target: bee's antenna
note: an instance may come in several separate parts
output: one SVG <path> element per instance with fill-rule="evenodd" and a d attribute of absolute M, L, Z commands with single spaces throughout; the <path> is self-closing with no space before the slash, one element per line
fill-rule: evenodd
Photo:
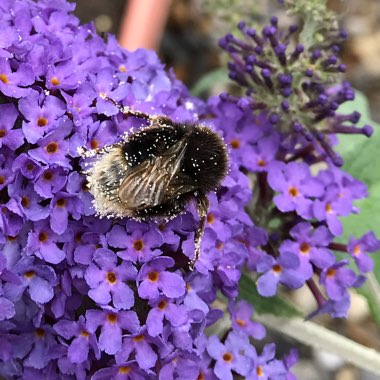
<path fill-rule="evenodd" d="M 194 257 L 189 264 L 189 268 L 191 271 L 194 270 L 195 265 L 198 260 L 200 256 L 201 243 L 204 232 L 209 206 L 209 201 L 206 195 L 198 192 L 195 196 L 197 201 L 197 210 L 200 217 L 200 221 L 198 229 L 196 230 L 194 239 L 195 247 Z"/>
<path fill-rule="evenodd" d="M 151 115 L 149 115 L 145 113 L 140 111 L 134 110 L 127 106 L 124 107 L 111 98 L 107 97 L 103 98 L 113 103 L 124 115 L 137 117 L 146 120 L 151 124 L 157 123 L 158 124 L 162 125 L 162 127 L 166 127 L 171 125 L 172 123 L 170 119 L 165 116 Z"/>
<path fill-rule="evenodd" d="M 113 103 L 120 111 L 121 112 L 125 115 L 138 117 L 143 119 L 150 120 L 152 119 L 152 116 L 140 111 L 132 110 L 130 107 L 126 106 L 124 107 L 111 98 L 107 97 L 103 98 Z"/>

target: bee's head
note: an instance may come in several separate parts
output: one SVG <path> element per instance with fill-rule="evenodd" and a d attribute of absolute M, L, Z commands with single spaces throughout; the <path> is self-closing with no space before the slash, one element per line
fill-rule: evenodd
<path fill-rule="evenodd" d="M 183 166 L 185 173 L 191 177 L 201 190 L 206 192 L 214 190 L 219 187 L 220 183 L 226 175 L 228 170 L 228 158 L 227 149 L 221 136 L 208 128 L 197 124 L 189 135 L 187 147 L 184 159 Z"/>

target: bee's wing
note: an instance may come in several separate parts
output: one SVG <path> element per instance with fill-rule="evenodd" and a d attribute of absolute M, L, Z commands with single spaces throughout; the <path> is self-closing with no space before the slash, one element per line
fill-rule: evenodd
<path fill-rule="evenodd" d="M 163 154 L 153 159 L 148 159 L 144 161 L 130 170 L 120 186 L 118 194 L 121 202 L 125 203 L 128 208 L 133 209 L 142 209 L 159 205 L 168 199 L 178 194 L 178 189 L 174 184 L 180 177 L 180 170 L 187 144 L 186 140 L 180 140 Z"/>

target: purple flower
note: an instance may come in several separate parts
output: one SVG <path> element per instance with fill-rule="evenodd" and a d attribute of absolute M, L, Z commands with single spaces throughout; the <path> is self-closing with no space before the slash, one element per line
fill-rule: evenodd
<path fill-rule="evenodd" d="M 149 372 L 142 370 L 136 362 L 136 361 L 132 360 L 124 363 L 123 364 L 101 369 L 94 373 L 91 380 L 105 380 L 109 379 L 122 380 L 144 380 L 149 378 Z M 151 372 L 152 377 L 154 372 Z"/>
<path fill-rule="evenodd" d="M 334 318 L 347 318 L 348 313 L 350 306 L 350 297 L 348 293 L 341 298 L 337 300 L 330 299 L 323 303 L 314 311 L 307 317 L 311 318 L 317 315 L 325 313 L 329 315 Z"/>
<path fill-rule="evenodd" d="M 147 370 L 151 368 L 156 364 L 158 357 L 151 345 L 151 341 L 152 339 L 141 330 L 137 333 L 130 336 L 124 336 L 122 345 L 121 349 L 116 356 L 116 361 L 119 365 L 129 360 L 130 356 L 134 353 L 135 358 L 140 368 Z"/>
<path fill-rule="evenodd" d="M 33 330 L 25 334 L 25 338 L 28 337 L 29 339 L 24 341 L 25 346 L 23 349 L 26 355 L 23 359 L 23 365 L 27 367 L 31 367 L 35 369 L 42 369 L 46 367 L 51 360 L 59 358 L 63 355 L 64 347 L 57 343 L 54 332 L 51 326 L 47 325 L 36 328 L 33 328 Z"/>
<path fill-rule="evenodd" d="M 265 327 L 258 323 L 251 320 L 253 312 L 253 306 L 249 304 L 245 301 L 240 301 L 236 303 L 231 303 L 229 306 L 232 322 L 232 328 L 236 331 L 242 331 L 254 338 L 259 340 L 264 338 L 266 333 Z"/>
<path fill-rule="evenodd" d="M 57 167 L 52 166 L 45 170 L 40 175 L 34 176 L 35 182 L 34 186 L 34 190 L 42 197 L 47 198 L 51 198 L 64 187 L 67 181 L 67 171 L 61 167 L 57 166 Z"/>
<path fill-rule="evenodd" d="M 180 378 L 185 380 L 198 379 L 211 379 L 215 380 L 216 378 L 213 376 L 211 371 L 204 368 L 203 371 L 199 369 L 199 357 L 188 353 L 183 353 L 175 351 L 170 355 L 166 358 L 166 362 L 160 371 L 159 375 L 159 379 L 178 379 Z M 206 376 L 206 370 L 208 376 Z"/>
<path fill-rule="evenodd" d="M 32 185 L 28 184 L 23 188 L 16 188 L 19 183 L 15 183 L 9 186 L 9 193 L 14 196 L 13 202 L 8 204 L 11 206 L 12 204 L 11 210 L 17 213 L 20 210 L 24 216 L 26 218 L 32 221 L 37 221 L 42 220 L 47 218 L 49 214 L 48 208 L 41 206 L 42 199 L 33 189 Z"/>
<path fill-rule="evenodd" d="M 303 163 L 290 163 L 286 165 L 278 162 L 272 164 L 268 171 L 268 183 L 272 189 L 280 193 L 274 197 L 274 201 L 279 210 L 283 212 L 287 212 L 295 210 L 299 215 L 306 219 L 312 219 L 311 208 L 313 204 L 313 198 L 321 196 L 323 193 L 323 184 L 317 179 L 312 177 L 308 166 Z"/>
<path fill-rule="evenodd" d="M 4 321 L 3 320 L 12 318 L 16 314 L 15 307 L 14 303 L 7 298 L 6 297 L 2 297 L 3 293 L 3 289 L 1 287 L 0 289 L 0 321 Z M 0 272 L 1 274 L 2 270 L 1 268 Z"/>
<path fill-rule="evenodd" d="M 39 177 L 43 170 L 40 165 L 36 160 L 34 160 L 25 153 L 22 153 L 16 158 L 15 159 L 12 166 L 12 170 L 16 171 L 20 170 L 19 171 L 24 177 L 29 179 L 34 180 Z M 39 193 L 39 191 L 35 188 L 36 192 L 40 195 L 43 196 L 43 195 Z"/>
<path fill-rule="evenodd" d="M 19 275 L 19 281 L 15 282 L 7 282 L 4 287 L 4 294 L 9 300 L 16 301 L 20 299 L 25 291 L 28 290 L 30 298 L 37 303 L 44 304 L 48 302 L 53 298 L 54 294 L 53 288 L 56 283 L 56 275 L 50 266 L 46 265 L 38 265 L 32 257 L 23 257 L 13 266 L 12 271 Z"/>
<path fill-rule="evenodd" d="M 246 376 L 249 372 L 252 365 L 252 361 L 250 357 L 245 355 L 245 350 L 250 350 L 251 347 L 248 339 L 246 335 L 238 334 L 234 332 L 230 332 L 227 338 L 225 344 L 221 343 L 216 336 L 210 336 L 207 347 L 207 351 L 212 358 L 216 360 L 214 371 L 215 375 L 220 379 L 229 380 L 233 379 L 232 371 L 236 371 L 239 375 Z"/>
<path fill-rule="evenodd" d="M 63 192 L 57 192 L 52 200 L 50 204 L 50 223 L 51 229 L 55 232 L 59 234 L 63 234 L 67 229 L 68 225 L 69 216 L 76 220 L 80 219 L 82 212 L 82 204 L 80 200 L 73 195 Z"/>
<path fill-rule="evenodd" d="M 363 281 L 363 278 L 356 275 L 354 271 L 346 267 L 348 263 L 347 259 L 338 262 L 332 266 L 324 270 L 321 274 L 320 279 L 320 283 L 325 287 L 328 297 L 332 299 L 333 301 L 337 301 L 346 297 L 348 293 L 348 288 L 360 286 Z"/>
<path fill-rule="evenodd" d="M 304 284 L 305 280 L 303 273 L 298 273 L 298 268 L 300 264 L 299 258 L 293 253 L 288 252 L 282 254 L 276 259 L 268 255 L 263 256 L 257 264 L 257 268 L 258 272 L 265 272 L 259 279 L 257 285 L 259 293 L 264 296 L 268 297 L 276 294 L 278 283 L 282 284 L 292 289 L 300 288 Z"/>
<path fill-rule="evenodd" d="M 28 142 L 35 143 L 49 132 L 56 129 L 59 123 L 58 119 L 65 113 L 65 104 L 55 96 L 46 96 L 38 94 L 36 91 L 32 91 L 27 97 L 20 98 L 19 107 L 20 111 L 27 121 L 23 122 L 22 130 L 24 135 Z"/>
<path fill-rule="evenodd" d="M 13 150 L 15 150 L 22 145 L 24 140 L 23 135 L 21 130 L 17 129 L 12 129 L 15 125 L 16 120 L 18 116 L 18 112 L 14 105 L 10 103 L 6 104 L 0 104 L 0 149 L 3 145 L 8 147 Z"/>
<path fill-rule="evenodd" d="M 186 294 L 184 300 L 184 304 L 191 310 L 198 310 L 202 311 L 205 316 L 210 311 L 209 303 L 212 302 L 215 298 L 214 290 L 213 286 L 213 282 L 211 274 L 201 275 L 190 274 L 186 279 Z"/>
<path fill-rule="evenodd" d="M 132 221 L 128 221 L 126 227 L 118 225 L 112 228 L 107 237 L 108 242 L 112 247 L 125 248 L 124 250 L 118 252 L 118 256 L 125 260 L 145 262 L 150 260 L 154 257 L 160 255 L 161 251 L 157 249 L 163 242 L 162 236 L 156 228 L 148 228 L 148 225 L 139 223 Z M 128 235 L 127 231 L 132 231 Z"/>
<path fill-rule="evenodd" d="M 86 282 L 87 282 L 91 289 L 88 293 L 89 296 L 100 305 L 106 305 L 113 301 L 113 306 L 117 309 L 130 309 L 134 304 L 134 295 L 132 289 L 124 282 L 136 279 L 137 271 L 131 262 L 123 262 L 119 265 L 117 265 L 117 256 L 112 251 L 101 248 L 96 251 L 92 260 L 97 264 L 90 264 L 87 269 L 85 275 Z"/>
<path fill-rule="evenodd" d="M 86 321 L 87 319 L 86 327 L 90 333 L 95 333 L 100 325 L 101 326 L 98 344 L 99 349 L 110 355 L 116 354 L 122 347 L 122 336 L 124 329 L 132 333 L 138 331 L 139 327 L 139 321 L 136 313 L 132 311 L 123 311 L 115 312 L 111 310 L 86 310 Z"/>
<path fill-rule="evenodd" d="M 265 345 L 262 354 L 257 356 L 255 359 L 255 366 L 247 377 L 247 379 L 252 380 L 259 380 L 264 379 L 266 380 L 279 378 L 277 379 L 285 378 L 287 371 L 283 362 L 275 359 L 275 343 Z"/>
<path fill-rule="evenodd" d="M 138 288 L 138 293 L 141 298 L 153 300 L 158 298 L 162 294 L 169 298 L 177 298 L 183 296 L 185 293 L 185 282 L 179 274 L 167 271 L 165 269 L 173 266 L 175 261 L 171 258 L 162 256 L 162 257 L 152 259 L 150 262 L 144 264 L 141 268 L 137 276 Z"/>
<path fill-rule="evenodd" d="M 358 240 L 352 237 L 350 239 L 347 249 L 348 253 L 353 257 L 357 266 L 362 273 L 365 273 L 371 271 L 373 267 L 373 263 L 372 258 L 366 255 L 369 253 L 377 252 L 380 248 L 380 242 L 375 236 L 373 232 L 369 232 L 364 235 Z"/>
<path fill-rule="evenodd" d="M 246 166 L 250 170 L 254 172 L 263 172 L 267 171 L 269 166 L 274 162 L 279 146 L 280 142 L 280 138 L 277 134 L 273 134 L 262 138 L 259 140 L 255 146 L 254 153 L 249 156 L 245 157 Z"/>
<path fill-rule="evenodd" d="M 356 211 L 355 207 L 353 205 L 353 200 L 363 198 L 366 194 L 366 189 L 362 183 L 353 179 L 348 175 L 337 170 L 327 170 L 319 173 L 318 177 L 325 183 L 325 191 L 321 199 L 315 201 L 313 208 L 314 217 L 321 221 L 325 220 L 331 232 L 336 236 L 341 235 L 343 231 L 342 223 L 339 219 L 340 216 L 346 216 Z"/>
<path fill-rule="evenodd" d="M 81 316 L 78 322 L 67 320 L 60 320 L 53 326 L 55 331 L 61 336 L 68 341 L 71 340 L 71 342 L 68 347 L 67 355 L 70 362 L 75 363 L 81 363 L 87 360 L 89 354 L 90 348 L 98 359 L 101 356 L 97 344 L 96 338 L 94 334 L 90 334 L 86 329 L 85 320 L 83 316 Z"/>
<path fill-rule="evenodd" d="M 146 320 L 147 330 L 150 335 L 154 337 L 160 334 L 162 334 L 164 325 L 164 320 L 168 321 L 173 327 L 177 327 L 182 325 L 186 323 L 188 319 L 187 308 L 183 305 L 178 305 L 165 298 L 153 302 L 153 306 L 149 312 Z"/>
<path fill-rule="evenodd" d="M 71 166 L 69 160 L 67 156 L 69 152 L 69 146 L 68 141 L 64 139 L 70 132 L 70 127 L 69 123 L 65 122 L 61 122 L 61 125 L 55 130 L 49 133 L 44 137 L 38 140 L 37 145 L 38 143 L 39 147 L 35 149 L 30 150 L 29 153 L 30 156 L 38 161 L 48 165 L 52 164 L 56 164 L 61 166 L 65 168 L 70 168 Z"/>
<path fill-rule="evenodd" d="M 88 125 L 92 125 L 92 121 L 91 114 L 94 112 L 93 101 L 95 97 L 95 92 L 87 85 L 80 86 L 72 96 L 62 91 L 62 95 L 66 101 L 67 107 L 68 112 L 72 115 L 73 122 L 75 126 Z M 99 123 L 93 123 L 94 127 Z"/>
<path fill-rule="evenodd" d="M 23 63 L 19 66 L 17 70 L 13 71 L 10 65 L 10 61 L 2 59 L 0 61 L 0 92 L 9 97 L 14 98 L 19 98 L 27 95 L 32 89 L 25 87 L 34 83 L 35 77 L 32 68 L 28 63 Z"/>
<path fill-rule="evenodd" d="M 335 263 L 335 257 L 330 249 L 327 248 L 333 238 L 333 236 L 325 226 L 320 226 L 315 229 L 308 223 L 302 222 L 304 223 L 298 223 L 290 232 L 290 234 L 294 240 L 284 240 L 279 249 L 280 253 L 291 252 L 299 256 L 300 262 L 307 266 L 310 276 L 311 277 L 313 270 L 310 264 L 312 264 L 321 269 L 327 268 Z"/>
<path fill-rule="evenodd" d="M 27 243 L 26 250 L 29 255 L 35 255 L 49 263 L 57 264 L 64 260 L 65 256 L 65 252 L 58 246 L 60 242 L 60 237 L 50 229 L 46 221 L 35 222 L 33 230 L 29 232 L 28 237 Z"/>

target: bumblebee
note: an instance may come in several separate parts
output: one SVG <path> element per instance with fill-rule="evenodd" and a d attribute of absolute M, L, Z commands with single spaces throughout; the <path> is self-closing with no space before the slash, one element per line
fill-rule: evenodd
<path fill-rule="evenodd" d="M 95 158 L 93 165 L 86 173 L 89 190 L 94 196 L 93 205 L 99 217 L 123 218 L 128 217 L 139 220 L 171 218 L 184 211 L 190 202 L 195 201 L 200 218 L 200 223 L 195 235 L 196 252 L 191 263 L 192 268 L 199 256 L 200 244 L 204 229 L 209 205 L 207 194 L 218 189 L 228 170 L 228 155 L 226 146 L 221 136 L 207 127 L 199 124 L 175 122 L 164 116 L 153 116 L 118 106 L 126 116 L 134 116 L 145 120 L 149 124 L 138 131 L 123 136 L 120 142 L 96 150 L 81 151 L 82 156 Z"/>

